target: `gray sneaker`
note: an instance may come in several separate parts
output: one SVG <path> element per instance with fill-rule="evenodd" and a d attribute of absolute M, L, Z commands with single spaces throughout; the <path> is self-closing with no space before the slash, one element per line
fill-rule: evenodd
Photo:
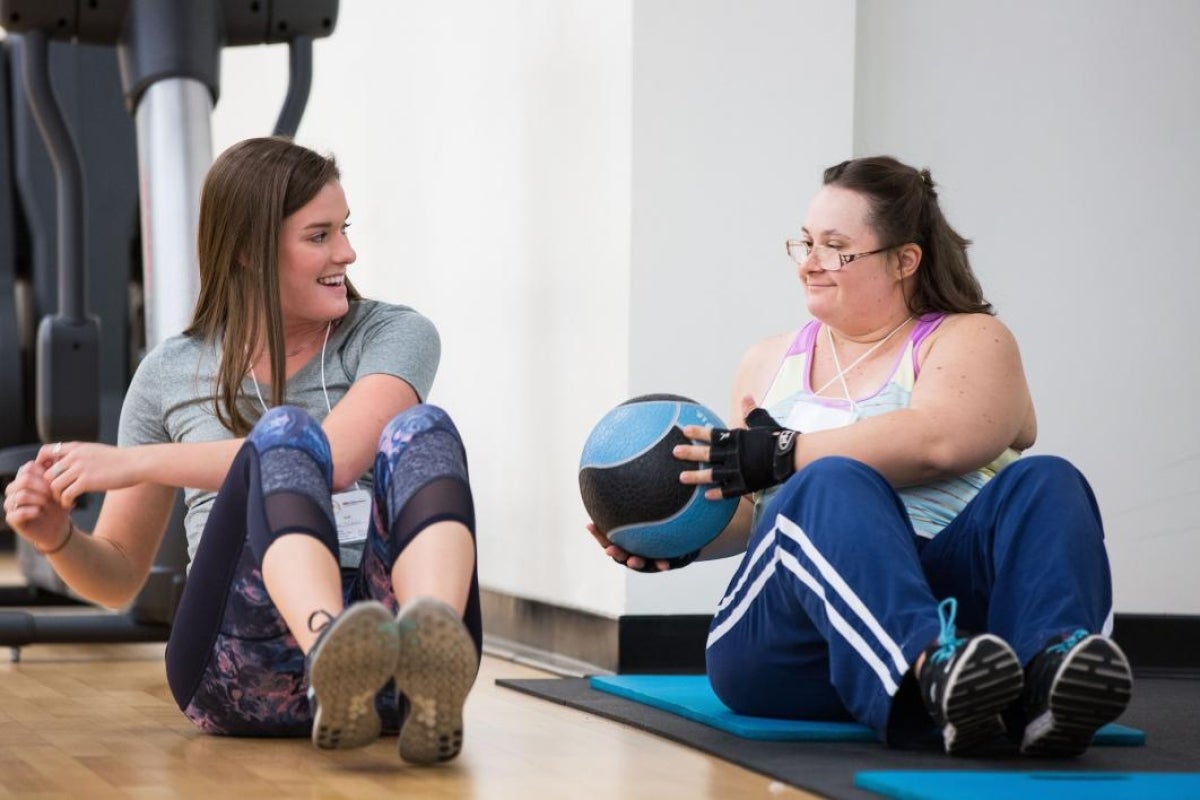
<path fill-rule="evenodd" d="M 353 604 L 334 619 L 324 612 L 315 612 L 309 621 L 310 629 L 319 630 L 320 635 L 306 658 L 310 701 L 314 712 L 312 739 L 314 746 L 323 749 L 347 749 L 365 746 L 379 738 L 381 723 L 375 704 L 375 695 L 387 682 L 395 668 L 399 645 L 399 636 L 391 614 L 386 607 L 374 600 Z M 326 621 L 323 627 L 313 628 L 313 620 L 323 613 Z"/>
<path fill-rule="evenodd" d="M 399 631 L 400 651 L 395 664 L 394 678 L 397 691 L 407 699 L 407 711 L 402 722 L 398 746 L 400 758 L 410 763 L 427 764 L 453 759 L 461 751 L 463 739 L 463 706 L 478 671 L 478 657 L 473 640 L 457 612 L 447 604 L 433 598 L 423 597 L 410 601 L 398 613 L 395 626 Z"/>

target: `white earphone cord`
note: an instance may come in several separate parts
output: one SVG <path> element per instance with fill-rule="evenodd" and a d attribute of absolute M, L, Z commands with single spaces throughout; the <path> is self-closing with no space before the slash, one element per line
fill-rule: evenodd
<path fill-rule="evenodd" d="M 328 395 L 325 373 L 325 360 L 326 350 L 330 334 L 332 322 L 330 322 L 327 327 L 322 345 L 320 360 L 321 386 L 324 397 L 327 407 L 327 413 L 331 413 L 332 410 Z M 251 367 L 250 374 L 257 397 L 265 413 L 268 409 L 260 390 L 253 368 Z M 359 488 L 357 480 L 354 483 L 355 490 Z"/>
<path fill-rule="evenodd" d="M 906 324 L 914 318 L 909 316 L 895 328 L 861 355 L 844 370 L 841 366 L 836 347 L 833 340 L 831 327 L 825 327 L 837 375 L 828 381 L 819 389 L 815 391 L 813 395 L 819 395 L 835 382 L 840 381 L 842 385 L 844 396 L 851 406 L 852 410 L 856 408 L 856 404 L 851 395 L 844 375 L 853 369 L 881 347 Z"/>

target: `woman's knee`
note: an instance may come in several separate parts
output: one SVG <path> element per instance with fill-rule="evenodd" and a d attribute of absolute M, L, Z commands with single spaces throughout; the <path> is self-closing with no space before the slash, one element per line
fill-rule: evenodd
<path fill-rule="evenodd" d="M 1042 497 L 1054 498 L 1059 502 L 1077 501 L 1092 506 L 1096 506 L 1093 492 L 1086 478 L 1072 463 L 1061 457 L 1050 455 L 1038 455 L 1021 458 L 1003 469 L 993 480 L 1000 481 L 1003 488 L 1009 493 L 1018 493 L 1031 499 Z"/>
<path fill-rule="evenodd" d="M 332 465 L 332 458 L 328 440 L 320 424 L 303 409 L 293 406 L 278 406 L 267 411 L 254 426 L 247 438 L 260 455 L 275 447 L 290 447 L 303 450 L 320 463 Z"/>
<path fill-rule="evenodd" d="M 419 472 L 452 475 L 466 480 L 466 454 L 460 435 L 449 414 L 438 406 L 427 404 L 419 404 L 409 408 L 392 418 L 383 429 L 378 444 L 378 452 L 383 458 L 377 460 L 377 467 L 384 467 L 387 472 L 393 472 L 396 465 L 402 462 L 417 466 Z M 387 476 L 377 475 L 376 480 Z"/>
<path fill-rule="evenodd" d="M 381 435 L 373 473 L 377 503 L 384 512 L 384 520 L 390 529 L 395 515 L 401 512 L 417 492 L 427 485 L 446 483 L 445 478 L 462 484 L 462 492 L 469 498 L 470 492 L 465 449 L 454 423 L 446 412 L 437 406 L 422 404 L 407 409 L 388 422 Z"/>
<path fill-rule="evenodd" d="M 386 453 L 404 445 L 420 435 L 434 431 L 442 431 L 459 440 L 459 433 L 448 413 L 439 406 L 426 403 L 420 403 L 406 409 L 393 417 L 385 426 L 380 436 L 378 447 L 379 452 Z"/>
<path fill-rule="evenodd" d="M 998 476 L 1011 481 L 1036 481 L 1043 484 L 1074 486 L 1086 485 L 1086 480 L 1082 474 L 1070 461 L 1056 455 L 1036 455 L 1022 457 L 1003 469 Z"/>

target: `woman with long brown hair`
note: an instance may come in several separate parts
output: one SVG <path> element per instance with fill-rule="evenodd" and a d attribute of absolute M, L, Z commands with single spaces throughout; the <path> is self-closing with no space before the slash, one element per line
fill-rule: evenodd
<path fill-rule="evenodd" d="M 263 736 L 310 735 L 318 748 L 348 748 L 369 744 L 385 728 L 400 729 L 400 757 L 419 764 L 454 758 L 462 743 L 462 707 L 478 668 L 482 637 L 475 561 L 474 516 L 463 445 L 447 413 L 425 402 L 441 356 L 433 323 L 409 307 L 363 299 L 346 276 L 356 257 L 347 235 L 349 211 L 335 161 L 278 137 L 237 143 L 216 159 L 203 186 L 198 234 L 201 290 L 190 328 L 150 351 L 137 370 L 123 405 L 118 447 L 73 441 L 45 446 L 5 491 L 8 524 L 43 553 L 66 582 L 84 598 L 113 607 L 127 603 L 143 584 L 165 531 L 177 487 L 185 488 L 189 575 L 167 649 L 168 681 L 180 708 L 199 728 L 212 733 Z M 77 530 L 68 513 L 81 494 L 106 492 L 94 532 Z"/>

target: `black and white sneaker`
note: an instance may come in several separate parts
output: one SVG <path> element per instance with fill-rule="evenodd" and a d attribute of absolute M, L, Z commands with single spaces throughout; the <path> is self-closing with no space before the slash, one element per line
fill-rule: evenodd
<path fill-rule="evenodd" d="M 392 615 L 386 607 L 374 600 L 353 604 L 334 619 L 324 611 L 315 612 L 309 620 L 310 629 L 321 632 L 306 659 L 310 701 L 314 713 L 312 739 L 314 746 L 323 749 L 347 749 L 365 746 L 379 738 L 381 723 L 375 704 L 375 695 L 388 681 L 394 670 L 399 649 L 399 638 Z M 326 622 L 320 628 L 314 627 L 314 620 L 323 614 Z"/>
<path fill-rule="evenodd" d="M 1103 636 L 1080 629 L 1067 637 L 1053 641 L 1031 661 L 1026 671 L 1026 688 L 1022 701 L 1027 722 L 1020 747 L 1022 754 L 1054 757 L 1075 756 L 1084 752 L 1091 743 L 1097 730 L 1120 716 L 1130 701 L 1132 689 L 1132 674 L 1127 658 L 1115 642 Z"/>
<path fill-rule="evenodd" d="M 1016 655 L 1007 642 L 992 634 L 982 634 L 964 638 L 957 636 L 953 622 L 956 611 L 956 599 L 947 597 L 938 607 L 943 628 L 937 640 L 926 649 L 924 662 L 917 677 L 924 703 L 936 723 L 941 726 L 945 752 L 954 755 L 972 754 L 987 748 L 1004 734 L 1001 713 L 1021 696 L 1024 672 Z"/>
<path fill-rule="evenodd" d="M 407 711 L 401 725 L 398 746 L 400 758 L 410 763 L 427 764 L 453 759 L 461 751 L 463 740 L 463 706 L 477 674 L 479 662 L 474 642 L 457 612 L 447 604 L 433 598 L 424 597 L 411 600 L 399 611 L 394 626 L 399 630 L 400 648 L 394 675 L 396 689 L 407 699 Z"/>

